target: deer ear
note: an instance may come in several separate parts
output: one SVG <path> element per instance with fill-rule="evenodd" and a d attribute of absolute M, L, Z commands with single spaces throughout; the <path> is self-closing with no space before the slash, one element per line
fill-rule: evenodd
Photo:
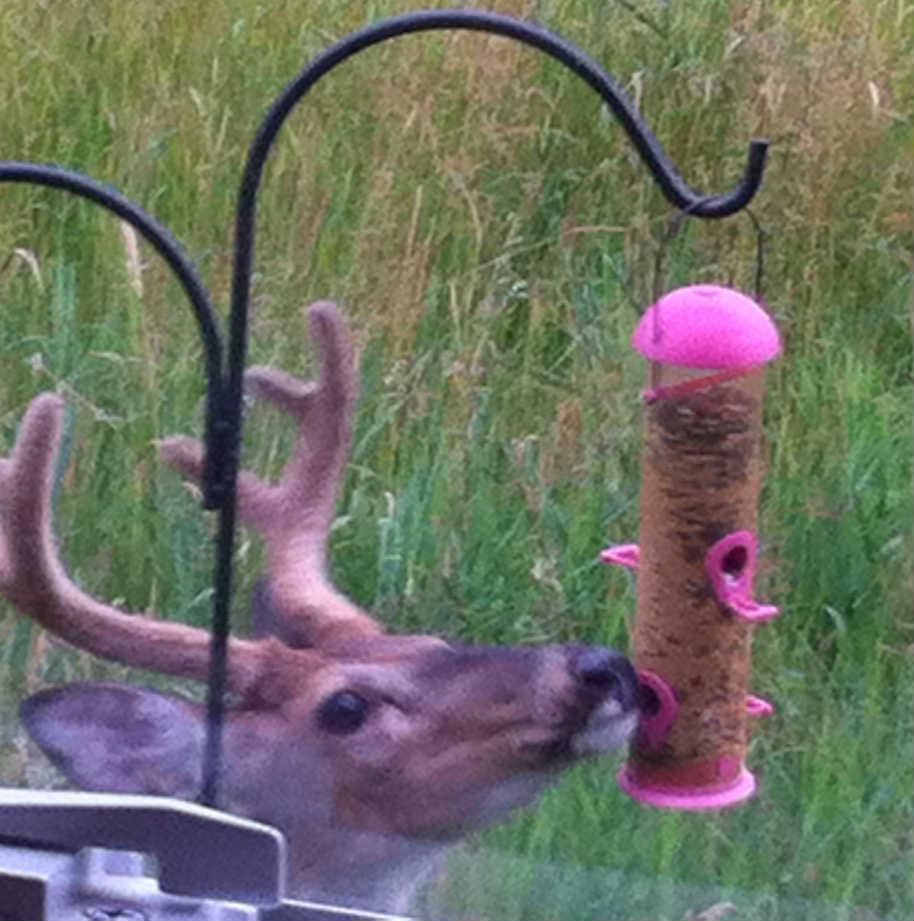
<path fill-rule="evenodd" d="M 29 734 L 67 778 L 84 789 L 109 792 L 166 795 L 191 798 L 199 792 L 205 729 L 201 706 L 179 698 L 145 689 L 105 683 L 77 683 L 40 692 L 24 701 L 20 709 L 20 716 Z"/>

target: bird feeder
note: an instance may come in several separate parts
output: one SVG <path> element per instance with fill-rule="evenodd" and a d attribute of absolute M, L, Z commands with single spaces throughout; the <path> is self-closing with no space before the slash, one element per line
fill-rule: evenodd
<path fill-rule="evenodd" d="M 755 794 L 756 780 L 745 764 L 752 718 L 771 712 L 770 704 L 748 693 L 753 627 L 777 615 L 778 609 L 752 598 L 757 556 L 757 509 L 761 478 L 760 444 L 765 364 L 780 353 L 779 335 L 769 316 L 749 297 L 720 286 L 698 285 L 679 289 L 664 296 L 644 314 L 633 336 L 633 346 L 650 361 L 650 382 L 643 394 L 645 406 L 639 543 L 605 549 L 601 559 L 637 570 L 638 605 L 632 646 L 642 689 L 642 718 L 630 755 L 618 778 L 623 789 L 637 800 L 657 806 L 690 810 L 719 808 L 740 803 Z"/>

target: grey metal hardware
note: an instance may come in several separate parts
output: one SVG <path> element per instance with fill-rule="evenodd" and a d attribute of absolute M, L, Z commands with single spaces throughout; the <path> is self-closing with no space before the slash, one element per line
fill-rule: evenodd
<path fill-rule="evenodd" d="M 0 921 L 407 921 L 392 916 L 314 903 L 282 901 L 285 860 L 285 840 L 276 829 L 188 802 L 161 797 L 80 792 L 0 789 Z"/>
<path fill-rule="evenodd" d="M 82 849 L 75 854 L 37 847 L 0 844 L 0 921 L 166 921 L 259 921 L 258 907 L 229 901 L 201 899 L 163 892 L 155 878 L 147 874 L 143 854 L 94 848 Z"/>
<path fill-rule="evenodd" d="M 284 884 L 285 844 L 281 833 L 270 827 L 192 803 L 163 797 L 60 791 L 0 789 L 0 841 L 73 853 L 85 847 L 102 847 L 153 855 L 158 862 L 161 887 L 165 892 L 199 898 L 215 898 L 259 905 L 276 905 L 282 897 Z"/>

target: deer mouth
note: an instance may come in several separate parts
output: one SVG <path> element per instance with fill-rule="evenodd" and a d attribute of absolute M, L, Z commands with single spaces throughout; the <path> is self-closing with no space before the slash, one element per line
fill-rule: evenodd
<path fill-rule="evenodd" d="M 573 755 L 577 757 L 600 754 L 621 748 L 630 741 L 637 727 L 638 715 L 636 711 L 625 709 L 616 699 L 608 699 L 595 708 L 583 728 L 572 735 L 569 746 Z"/>
<path fill-rule="evenodd" d="M 616 699 L 608 698 L 593 705 L 585 715 L 579 712 L 568 716 L 551 730 L 552 740 L 538 746 L 543 765 L 547 770 L 560 769 L 584 758 L 602 755 L 622 748 L 630 742 L 636 731 L 639 717 L 637 711 L 624 707 Z"/>
<path fill-rule="evenodd" d="M 623 747 L 633 737 L 638 721 L 638 708 L 637 699 L 638 681 L 634 668 L 626 657 L 614 650 L 595 646 L 568 646 L 566 650 L 568 671 L 574 683 L 577 711 L 577 721 L 567 741 L 570 755 L 577 758 L 606 752 Z"/>
<path fill-rule="evenodd" d="M 570 644 L 548 648 L 544 653 L 536 727 L 532 735 L 540 735 L 538 747 L 542 766 L 546 769 L 560 769 L 585 757 L 603 754 L 624 747 L 635 734 L 639 718 L 636 673 L 629 660 L 618 651 L 604 647 Z"/>

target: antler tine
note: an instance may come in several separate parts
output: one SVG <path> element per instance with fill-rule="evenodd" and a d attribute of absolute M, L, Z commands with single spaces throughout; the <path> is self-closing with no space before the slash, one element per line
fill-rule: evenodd
<path fill-rule="evenodd" d="M 253 367 L 244 375 L 247 386 L 258 396 L 270 402 L 298 421 L 299 431 L 295 446 L 278 485 L 266 484 L 248 472 L 240 473 L 237 491 L 240 517 L 264 537 L 268 553 L 271 597 L 293 645 L 323 646 L 354 635 L 375 635 L 383 631 L 381 626 L 334 587 L 326 573 L 326 545 L 332 523 L 338 482 L 345 465 L 350 444 L 352 415 L 359 385 L 349 331 L 333 303 L 324 301 L 309 307 L 309 328 L 322 360 L 317 381 L 304 381 L 270 367 Z M 203 452 L 199 443 L 187 438 L 168 439 L 160 446 L 165 461 L 198 482 L 203 470 Z"/>
<path fill-rule="evenodd" d="M 319 546 L 321 554 L 332 522 L 338 482 L 346 462 L 350 445 L 352 417 L 359 384 L 359 377 L 347 326 L 332 302 L 322 301 L 312 305 L 308 310 L 309 330 L 321 357 L 321 366 L 318 381 L 302 381 L 286 373 L 269 367 L 257 366 L 250 368 L 245 375 L 246 384 L 253 394 L 272 403 L 298 421 L 300 427 L 293 454 L 283 473 L 281 487 L 285 502 L 292 502 L 308 519 L 308 530 L 323 536 Z"/>
<path fill-rule="evenodd" d="M 60 560 L 52 533 L 51 499 L 54 464 L 60 442 L 64 404 L 56 394 L 46 393 L 34 399 L 26 412 L 11 457 L 0 460 L 0 593 L 41 625 L 77 647 L 134 667 L 149 668 L 171 674 L 206 679 L 209 659 L 209 636 L 204 630 L 138 615 L 129 615 L 86 594 L 73 583 Z M 269 650 L 263 644 L 232 640 L 229 657 L 229 685 L 240 694 L 254 693 L 264 678 Z"/>

